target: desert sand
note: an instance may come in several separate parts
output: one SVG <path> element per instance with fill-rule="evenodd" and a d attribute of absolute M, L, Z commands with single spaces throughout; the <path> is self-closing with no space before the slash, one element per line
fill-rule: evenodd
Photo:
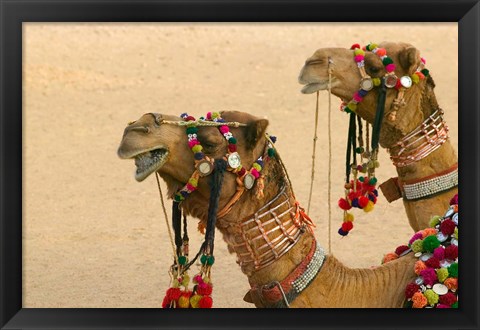
<path fill-rule="evenodd" d="M 436 95 L 445 113 L 454 147 L 458 144 L 457 23 L 425 24 L 296 23 L 292 24 L 195 24 L 50 24 L 24 24 L 23 177 L 23 306 L 31 308 L 50 307 L 132 307 L 159 308 L 169 283 L 168 268 L 173 260 L 154 176 L 139 184 L 134 179 L 134 161 L 119 160 L 116 153 L 125 125 L 145 113 L 158 112 L 177 115 L 185 111 L 199 117 L 209 111 L 238 110 L 252 113 L 270 120 L 269 132 L 278 136 L 277 146 L 288 169 L 298 200 L 306 207 L 310 182 L 310 169 L 314 121 L 315 95 L 302 95 L 296 78 L 306 58 L 320 47 L 348 47 L 354 43 L 393 41 L 409 42 L 420 50 L 436 83 Z M 381 196 L 374 211 L 368 214 L 356 209 L 355 229 L 344 239 L 336 233 L 343 219 L 336 203 L 343 193 L 344 165 L 348 117 L 338 110 L 339 100 L 332 96 L 332 209 L 331 244 L 333 253 L 346 264 L 353 267 L 368 267 L 379 264 L 383 255 L 408 240 L 412 233 L 400 200 L 390 204 Z M 327 171 L 328 167 L 327 92 L 322 92 L 320 98 L 319 141 L 317 147 L 315 187 L 310 215 L 316 224 L 316 236 L 322 246 L 328 247 Z M 249 283 L 217 234 L 216 263 L 213 269 L 214 307 L 253 307 L 242 300 Z M 381 166 L 377 173 L 380 182 L 397 175 L 383 149 L 380 154 Z M 191 249 L 198 249 L 201 238 L 195 229 L 197 220 L 190 219 Z"/>

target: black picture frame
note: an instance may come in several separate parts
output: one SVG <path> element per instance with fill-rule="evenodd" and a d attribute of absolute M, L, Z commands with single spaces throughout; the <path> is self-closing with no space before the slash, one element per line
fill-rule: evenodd
<path fill-rule="evenodd" d="M 477 329 L 479 325 L 479 224 L 479 145 L 480 109 L 479 105 L 480 21 L 480 5 L 477 1 L 424 0 L 414 1 L 342 1 L 284 1 L 280 0 L 266 1 L 179 0 L 163 1 L 92 1 L 0 0 L 1 21 L 0 162 L 0 230 L 1 236 L 0 259 L 0 325 L 2 329 L 121 328 L 194 328 L 199 329 L 222 328 L 271 328 L 275 329 L 312 328 L 408 328 Z M 22 309 L 22 22 L 101 22 L 105 21 L 121 22 L 283 22 L 321 22 L 344 21 L 393 22 L 458 22 L 459 38 L 459 157 L 462 227 L 460 249 L 461 261 L 460 282 L 462 287 L 459 310 L 422 310 L 384 309 L 380 310 L 348 309 L 255 310 L 249 309 L 173 310 L 151 309 Z M 439 45 L 439 49 L 447 49 L 449 45 Z"/>

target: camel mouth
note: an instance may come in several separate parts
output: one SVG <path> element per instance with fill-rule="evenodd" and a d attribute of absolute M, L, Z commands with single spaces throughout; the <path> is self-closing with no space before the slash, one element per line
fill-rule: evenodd
<path fill-rule="evenodd" d="M 141 153 L 134 156 L 136 168 L 135 175 L 135 179 L 139 182 L 144 180 L 151 174 L 159 170 L 166 163 L 168 154 L 168 150 L 164 148 L 158 148 Z"/>
<path fill-rule="evenodd" d="M 301 90 L 302 93 L 305 94 L 311 94 L 321 90 L 324 90 L 328 89 L 328 82 L 316 82 L 314 83 L 309 83 L 304 86 Z"/>

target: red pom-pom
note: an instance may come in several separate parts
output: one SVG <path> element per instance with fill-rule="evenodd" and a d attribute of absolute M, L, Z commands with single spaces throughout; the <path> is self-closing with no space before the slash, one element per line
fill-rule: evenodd
<path fill-rule="evenodd" d="M 162 303 L 162 308 L 168 308 L 170 307 L 170 303 L 171 301 L 168 296 L 165 296 Z"/>
<path fill-rule="evenodd" d="M 212 289 L 213 289 L 211 285 L 207 283 L 203 283 L 199 285 L 198 284 L 196 291 L 198 294 L 207 296 L 212 294 Z"/>
<path fill-rule="evenodd" d="M 246 169 L 242 167 L 238 173 L 238 177 L 239 175 L 240 177 L 244 175 L 246 173 Z"/>
<path fill-rule="evenodd" d="M 349 232 L 353 227 L 353 222 L 349 221 L 342 223 L 342 227 L 341 227 L 344 232 Z"/>
<path fill-rule="evenodd" d="M 432 268 L 436 268 L 434 269 L 440 268 L 440 262 L 436 257 L 432 256 L 432 257 L 428 259 L 425 263 L 426 266 Z"/>
<path fill-rule="evenodd" d="M 234 144 L 229 144 L 228 146 L 228 150 L 231 152 L 235 152 L 237 150 L 237 146 Z"/>
<path fill-rule="evenodd" d="M 446 220 L 444 220 L 440 225 L 440 230 L 443 234 L 448 235 L 450 235 L 454 233 L 455 228 L 455 224 L 452 220 L 448 219 Z"/>
<path fill-rule="evenodd" d="M 195 118 L 192 116 L 187 116 L 185 119 L 185 121 L 195 121 Z"/>
<path fill-rule="evenodd" d="M 447 292 L 445 295 L 441 295 L 439 298 L 440 303 L 450 306 L 456 302 L 457 300 L 457 299 L 456 295 L 451 292 Z"/>
<path fill-rule="evenodd" d="M 356 44 L 354 44 L 349 48 L 352 50 L 357 49 L 355 48 L 360 48 L 360 46 L 357 42 Z"/>
<path fill-rule="evenodd" d="M 399 89 L 402 87 L 400 80 L 401 79 L 397 79 L 396 85 L 393 87 L 398 90 Z"/>
<path fill-rule="evenodd" d="M 201 298 L 199 302 L 199 307 L 202 308 L 212 308 L 213 304 L 213 300 L 212 298 L 208 296 L 205 296 Z"/>
<path fill-rule="evenodd" d="M 360 192 L 358 191 L 356 192 L 352 191 L 348 194 L 347 198 L 351 201 L 352 201 L 360 195 Z"/>
<path fill-rule="evenodd" d="M 396 248 L 395 253 L 399 256 L 404 252 L 410 248 L 406 245 L 401 245 Z"/>
<path fill-rule="evenodd" d="M 367 207 L 367 205 L 369 201 L 368 197 L 362 196 L 361 195 L 358 199 L 358 203 L 360 207 L 360 208 L 364 208 L 366 205 Z"/>
<path fill-rule="evenodd" d="M 352 206 L 350 204 L 346 199 L 342 198 L 340 198 L 338 202 L 338 206 L 343 210 L 348 210 L 352 208 Z"/>
<path fill-rule="evenodd" d="M 412 282 L 406 286 L 405 295 L 407 299 L 412 298 L 414 294 L 418 291 L 420 287 L 416 283 Z"/>
<path fill-rule="evenodd" d="M 458 256 L 458 247 L 455 245 L 449 245 L 449 246 L 445 248 L 445 257 L 446 259 L 455 260 Z"/>
<path fill-rule="evenodd" d="M 166 297 L 167 297 L 171 300 L 178 300 L 178 299 L 181 295 L 181 290 L 178 288 L 169 288 L 166 293 Z"/>

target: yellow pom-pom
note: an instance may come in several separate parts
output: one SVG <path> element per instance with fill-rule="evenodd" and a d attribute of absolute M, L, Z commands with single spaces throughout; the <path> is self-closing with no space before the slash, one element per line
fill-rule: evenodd
<path fill-rule="evenodd" d="M 378 45 L 374 43 L 370 43 L 369 45 L 369 49 L 372 51 L 376 48 L 378 48 Z"/>
<path fill-rule="evenodd" d="M 189 281 L 190 283 L 190 278 L 188 274 L 184 274 L 182 282 L 182 286 L 187 287 L 188 287 Z"/>
<path fill-rule="evenodd" d="M 368 202 L 368 203 L 363 209 L 364 212 L 370 212 L 374 209 L 374 205 L 376 205 L 371 201 Z"/>
<path fill-rule="evenodd" d="M 357 104 L 353 102 L 349 102 L 351 103 L 347 103 L 349 104 L 347 105 L 350 110 L 355 111 L 356 111 L 357 107 Z"/>
<path fill-rule="evenodd" d="M 453 233 L 454 238 L 458 240 L 458 228 L 457 226 L 454 230 L 454 235 Z"/>
<path fill-rule="evenodd" d="M 178 307 L 181 308 L 189 308 L 190 304 L 190 298 L 188 296 L 184 295 L 182 295 L 178 300 Z"/>
<path fill-rule="evenodd" d="M 372 83 L 373 81 L 374 86 L 378 86 L 382 83 L 381 82 L 380 78 L 372 78 Z"/>
<path fill-rule="evenodd" d="M 357 55 L 364 55 L 365 53 L 361 48 L 357 48 L 354 50 L 354 54 Z"/>
<path fill-rule="evenodd" d="M 445 268 L 441 268 L 436 270 L 437 276 L 439 281 L 443 283 L 448 277 L 448 270 Z"/>
<path fill-rule="evenodd" d="M 200 295 L 193 295 L 190 299 L 190 304 L 192 307 L 193 308 L 199 308 L 199 301 L 201 300 L 202 296 Z"/>
<path fill-rule="evenodd" d="M 412 82 L 416 84 L 418 84 L 420 80 L 420 77 L 416 74 L 415 73 L 411 75 Z"/>
<path fill-rule="evenodd" d="M 354 217 L 353 214 L 346 212 L 348 213 L 345 213 L 344 217 L 344 221 L 347 222 L 352 222 L 354 221 Z"/>
<path fill-rule="evenodd" d="M 414 241 L 411 246 L 412 251 L 417 252 L 422 252 L 423 250 L 423 240 L 418 239 Z"/>
<path fill-rule="evenodd" d="M 429 227 L 435 227 L 439 222 L 441 218 L 440 216 L 436 215 L 437 216 L 433 216 L 430 220 L 429 223 Z"/>
<path fill-rule="evenodd" d="M 427 289 L 424 294 L 427 299 L 428 304 L 431 306 L 432 306 L 437 303 L 438 303 L 439 299 L 439 296 L 431 289 Z"/>
<path fill-rule="evenodd" d="M 200 151 L 204 148 L 200 145 L 194 145 L 196 146 L 192 147 L 192 151 L 195 153 L 201 152 Z"/>
<path fill-rule="evenodd" d="M 192 186 L 197 187 L 198 183 L 198 179 L 194 178 L 190 178 L 189 181 L 189 182 Z"/>
<path fill-rule="evenodd" d="M 254 168 L 258 171 L 261 171 L 262 167 L 257 163 L 255 163 L 251 166 Z"/>
<path fill-rule="evenodd" d="M 217 112 L 212 112 L 211 118 L 214 119 L 220 117 L 220 114 Z"/>

